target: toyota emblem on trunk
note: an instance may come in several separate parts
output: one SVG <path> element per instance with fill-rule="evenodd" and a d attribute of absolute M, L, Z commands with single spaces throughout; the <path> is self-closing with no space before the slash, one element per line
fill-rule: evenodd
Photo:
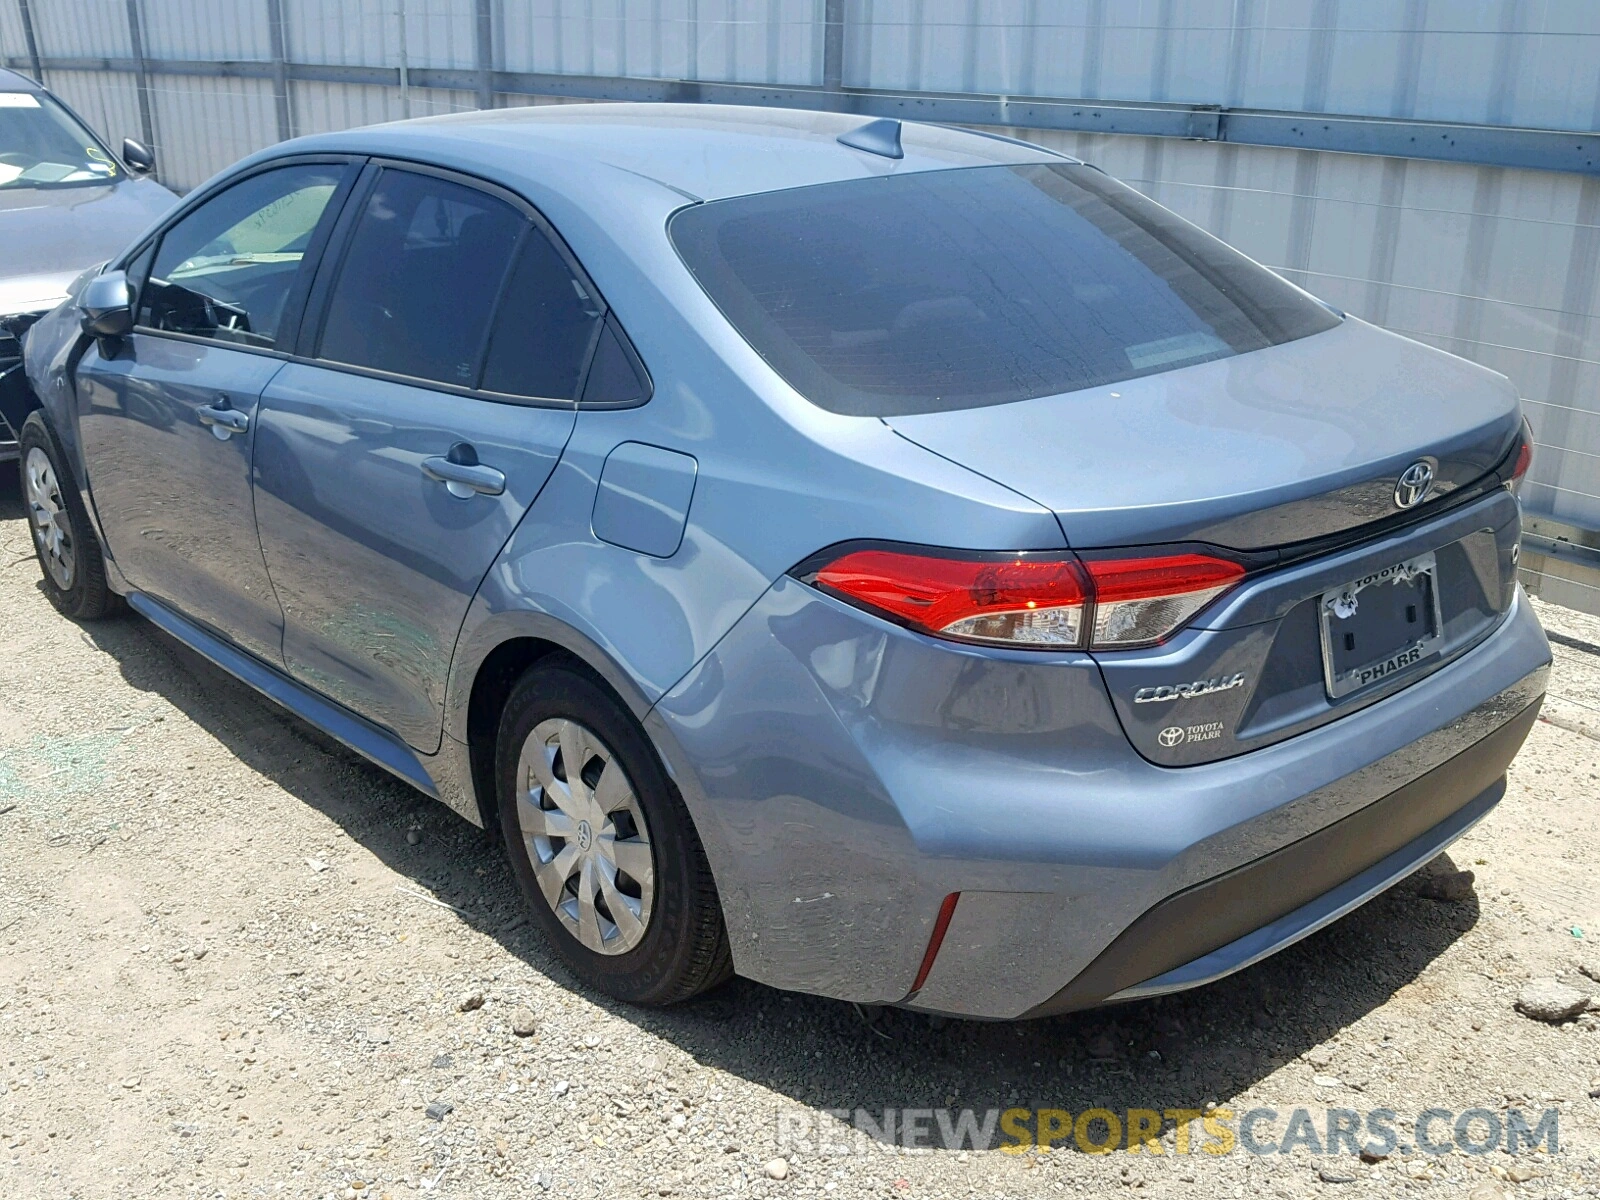
<path fill-rule="evenodd" d="M 1429 494 L 1435 478 L 1435 469 L 1431 462 L 1424 460 L 1419 460 L 1406 468 L 1399 477 L 1394 494 L 1394 499 L 1397 506 L 1403 509 L 1410 508 L 1421 502 Z"/>

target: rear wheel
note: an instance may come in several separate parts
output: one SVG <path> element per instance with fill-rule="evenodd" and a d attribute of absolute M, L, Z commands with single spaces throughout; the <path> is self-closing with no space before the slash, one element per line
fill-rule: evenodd
<path fill-rule="evenodd" d="M 107 584 L 104 559 L 100 547 L 57 440 L 39 412 L 35 411 L 24 421 L 19 437 L 21 485 L 36 555 L 41 567 L 45 592 L 58 611 L 75 620 L 97 620 L 121 610 L 121 599 Z"/>
<path fill-rule="evenodd" d="M 731 962 L 717 894 L 706 857 L 683 803 L 635 718 L 606 690 L 567 659 L 534 666 L 517 685 L 502 716 L 497 747 L 497 781 L 501 825 L 511 862 L 534 915 L 550 942 L 585 983 L 621 1000 L 657 1006 L 685 999 L 720 983 L 731 974 Z"/>

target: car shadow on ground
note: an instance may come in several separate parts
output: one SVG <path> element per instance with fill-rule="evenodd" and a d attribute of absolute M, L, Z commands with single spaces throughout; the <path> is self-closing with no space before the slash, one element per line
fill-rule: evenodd
<path fill-rule="evenodd" d="M 605 1009 L 683 1049 L 698 1061 L 772 1089 L 775 1108 L 869 1109 L 1053 1107 L 1067 1110 L 1196 1107 L 1230 1098 L 1384 1003 L 1478 921 L 1476 898 L 1447 904 L 1426 900 L 1409 880 L 1321 932 L 1245 972 L 1191 993 L 1022 1024 L 943 1020 L 896 1009 L 865 1010 L 844 1002 L 785 993 L 740 979 L 694 1001 L 666 1010 L 641 1010 L 591 995 Z M 115 659 L 130 686 L 163 697 L 255 771 L 326 815 L 386 865 L 462 911 L 460 919 L 565 988 L 580 986 L 528 922 L 513 876 L 494 838 L 347 751 L 139 618 L 127 616 L 83 627 L 95 646 Z M 21 505 L 0 491 L 0 520 L 22 518 Z M 415 847 L 405 837 L 414 827 L 423 833 Z"/>
<path fill-rule="evenodd" d="M 23 520 L 26 515 L 21 492 L 19 463 L 15 461 L 0 463 L 0 521 Z"/>

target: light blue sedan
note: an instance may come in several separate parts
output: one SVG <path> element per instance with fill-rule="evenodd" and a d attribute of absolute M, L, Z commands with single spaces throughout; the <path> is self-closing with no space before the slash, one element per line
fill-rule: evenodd
<path fill-rule="evenodd" d="M 781 988 L 987 1019 L 1039 1015 L 1199 986 L 1323 927 L 1431 859 L 1492 808 L 1543 697 L 1550 650 L 1516 582 L 1519 483 L 1532 451 L 1515 390 L 1499 375 L 1340 314 L 1089 165 L 1013 140 L 888 120 L 734 107 L 587 105 L 464 114 L 299 139 L 257 154 L 204 186 L 28 333 L 24 480 L 46 592 L 68 618 L 103 618 L 122 604 L 503 840 L 539 925 L 582 980 L 620 999 L 654 1005 L 693 996 L 735 972 Z"/>

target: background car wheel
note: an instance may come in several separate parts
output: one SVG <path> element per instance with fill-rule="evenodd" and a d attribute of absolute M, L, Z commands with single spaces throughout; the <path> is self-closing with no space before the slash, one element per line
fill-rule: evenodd
<path fill-rule="evenodd" d="M 501 824 L 512 865 L 536 918 L 552 944 L 585 983 L 621 1000 L 661 1006 L 689 998 L 727 979 L 733 970 L 717 894 L 706 858 L 685 807 L 638 723 L 609 692 L 566 659 L 533 667 L 517 685 L 503 713 L 498 736 L 496 773 Z"/>
<path fill-rule="evenodd" d="M 56 438 L 37 410 L 24 421 L 19 437 L 21 486 L 35 551 L 41 567 L 46 594 L 57 610 L 75 620 L 96 620 L 121 611 L 122 599 L 108 586 L 101 549 Z"/>

